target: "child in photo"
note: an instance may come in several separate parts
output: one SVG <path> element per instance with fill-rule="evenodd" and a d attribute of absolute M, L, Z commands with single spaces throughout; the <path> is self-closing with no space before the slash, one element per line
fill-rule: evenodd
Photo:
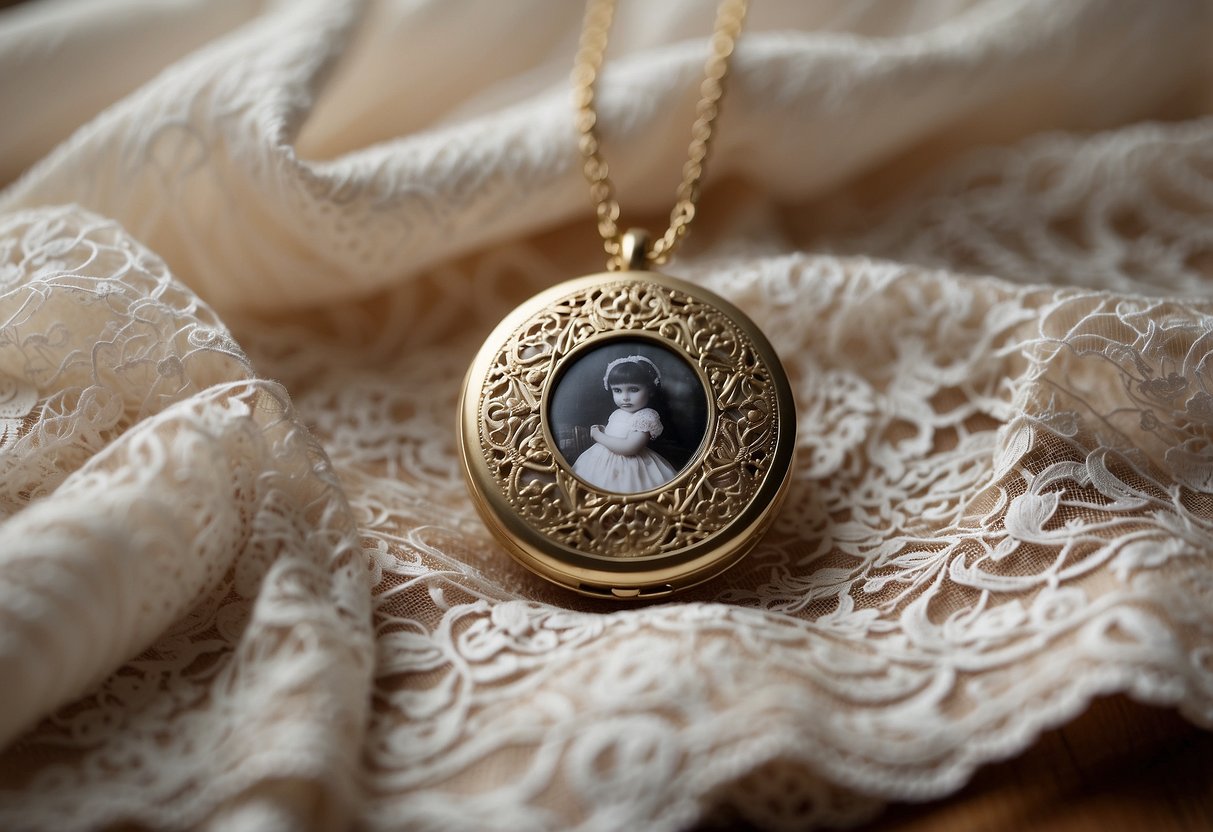
<path fill-rule="evenodd" d="M 616 408 L 605 425 L 593 425 L 589 432 L 594 444 L 578 457 L 572 471 L 586 483 L 604 490 L 619 493 L 636 493 L 658 488 L 673 479 L 677 472 L 667 460 L 648 447 L 650 441 L 660 436 L 664 428 L 657 408 L 661 376 L 657 366 L 648 358 L 636 354 L 614 360 L 608 364 L 603 377 L 604 388 L 611 394 Z"/>

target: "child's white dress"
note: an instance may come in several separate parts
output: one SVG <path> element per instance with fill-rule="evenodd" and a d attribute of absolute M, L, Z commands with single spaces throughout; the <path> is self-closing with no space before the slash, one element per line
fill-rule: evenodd
<path fill-rule="evenodd" d="M 597 442 L 578 456 L 572 471 L 584 481 L 598 488 L 617 493 L 636 493 L 654 489 L 670 481 L 677 473 L 667 460 L 647 447 L 631 457 L 617 454 Z M 645 431 L 652 440 L 661 435 L 663 428 L 659 415 L 650 407 L 631 413 L 618 408 L 611 414 L 604 431 L 607 435 L 618 438 L 626 438 L 634 431 Z"/>

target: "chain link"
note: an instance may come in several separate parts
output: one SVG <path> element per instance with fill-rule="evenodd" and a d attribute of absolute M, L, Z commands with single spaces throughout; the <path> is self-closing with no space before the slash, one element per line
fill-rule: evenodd
<path fill-rule="evenodd" d="M 583 169 L 595 207 L 599 232 L 609 259 L 609 268 L 616 270 L 623 267 L 621 256 L 620 209 L 609 174 L 609 168 L 601 153 L 596 108 L 596 89 L 615 9 L 615 0 L 589 0 L 586 11 L 572 78 L 580 150 L 584 159 Z M 707 62 L 686 162 L 668 227 L 644 254 L 650 265 L 661 265 L 667 261 L 688 231 L 694 217 L 712 137 L 730 59 L 746 13 L 747 0 L 722 0 L 718 7 L 711 45 L 711 53 Z"/>

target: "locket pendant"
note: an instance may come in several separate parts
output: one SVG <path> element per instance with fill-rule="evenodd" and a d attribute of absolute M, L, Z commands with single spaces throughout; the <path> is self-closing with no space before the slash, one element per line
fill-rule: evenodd
<path fill-rule="evenodd" d="M 492 533 L 521 564 L 549 580 L 587 596 L 632 599 L 663 597 L 711 578 L 739 561 L 756 543 L 773 518 L 789 484 L 797 423 L 790 386 L 778 357 L 761 331 L 733 305 L 696 285 L 645 268 L 643 236 L 629 231 L 622 240 L 624 269 L 570 280 L 536 295 L 508 315 L 486 340 L 469 370 L 461 398 L 459 436 L 463 468 L 475 505 Z"/>

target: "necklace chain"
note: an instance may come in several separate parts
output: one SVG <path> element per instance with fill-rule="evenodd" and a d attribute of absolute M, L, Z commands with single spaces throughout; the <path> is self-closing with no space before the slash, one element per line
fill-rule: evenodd
<path fill-rule="evenodd" d="M 588 0 L 579 47 L 572 75 L 577 110 L 576 125 L 580 135 L 579 146 L 584 159 L 583 172 L 590 186 L 599 229 L 612 271 L 625 267 L 622 236 L 619 229 L 620 209 L 609 174 L 609 168 L 601 153 L 597 124 L 596 89 L 615 9 L 615 0 Z M 695 216 L 701 181 L 709 153 L 715 120 L 718 116 L 730 59 L 745 16 L 747 0 L 722 0 L 718 6 L 710 55 L 707 61 L 689 147 L 668 228 L 644 253 L 645 262 L 659 266 L 667 261 L 686 234 Z"/>

